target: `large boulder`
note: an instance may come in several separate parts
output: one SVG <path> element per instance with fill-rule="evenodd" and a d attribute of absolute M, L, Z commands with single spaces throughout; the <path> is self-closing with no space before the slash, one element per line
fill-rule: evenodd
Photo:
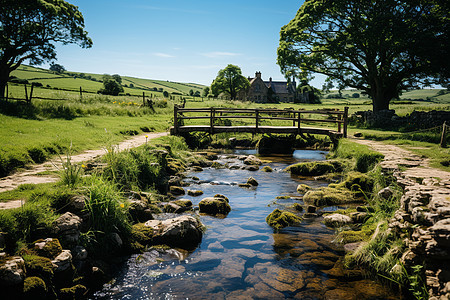
<path fill-rule="evenodd" d="M 352 218 L 348 216 L 336 213 L 334 214 L 328 215 L 324 217 L 324 222 L 326 226 L 331 227 L 339 227 L 353 223 L 352 222 Z"/>
<path fill-rule="evenodd" d="M 169 190 L 171 194 L 175 195 L 176 196 L 181 195 L 185 195 L 185 191 L 182 187 L 178 186 L 170 186 Z"/>
<path fill-rule="evenodd" d="M 75 214 L 68 212 L 59 217 L 59 218 L 55 220 L 53 230 L 54 233 L 58 238 L 61 244 L 65 248 L 70 248 L 78 244 L 80 233 L 79 228 L 81 224 L 82 219 Z"/>
<path fill-rule="evenodd" d="M 203 230 L 203 225 L 198 219 L 191 216 L 181 216 L 176 218 L 164 220 L 150 220 L 145 223 L 145 227 L 151 229 L 152 238 L 152 242 L 156 244 L 168 244 L 166 245 L 188 249 L 197 246 L 201 242 Z"/>
<path fill-rule="evenodd" d="M 129 212 L 131 216 L 135 221 L 140 222 L 145 222 L 145 221 L 153 219 L 153 216 L 151 211 L 148 206 L 144 201 L 140 200 L 130 200 L 129 205 Z"/>
<path fill-rule="evenodd" d="M 0 265 L 0 286 L 14 286 L 20 284 L 24 281 L 25 275 L 25 265 L 24 260 L 18 256 L 8 257 L 5 263 Z"/>
<path fill-rule="evenodd" d="M 212 215 L 216 215 L 220 214 L 223 215 L 227 215 L 231 210 L 231 208 L 228 202 L 228 201 L 223 198 L 219 197 L 209 197 L 202 199 L 199 203 L 199 208 L 201 213 L 204 213 Z"/>

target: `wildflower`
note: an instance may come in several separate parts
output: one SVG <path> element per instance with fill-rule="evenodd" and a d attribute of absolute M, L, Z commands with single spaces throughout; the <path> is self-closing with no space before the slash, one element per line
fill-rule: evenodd
<path fill-rule="evenodd" d="M 86 167 L 83 163 L 81 166 L 84 170 Z"/>
<path fill-rule="evenodd" d="M 125 207 L 124 203 L 120 203 L 120 207 L 123 208 Z"/>
<path fill-rule="evenodd" d="M 148 135 L 145 135 L 146 140 L 148 137 Z"/>

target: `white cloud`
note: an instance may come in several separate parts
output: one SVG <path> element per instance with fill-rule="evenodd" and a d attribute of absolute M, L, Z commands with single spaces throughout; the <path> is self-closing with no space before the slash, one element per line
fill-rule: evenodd
<path fill-rule="evenodd" d="M 165 53 L 153 53 L 153 55 L 158 57 L 165 58 L 171 58 L 175 57 L 175 56 Z"/>
<path fill-rule="evenodd" d="M 218 51 L 214 52 L 203 53 L 200 55 L 207 57 L 212 58 L 229 57 L 242 55 L 239 53 L 225 52 L 221 52 Z"/>

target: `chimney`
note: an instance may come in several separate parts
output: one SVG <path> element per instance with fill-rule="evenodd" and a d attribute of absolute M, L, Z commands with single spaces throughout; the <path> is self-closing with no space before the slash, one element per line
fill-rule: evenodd
<path fill-rule="evenodd" d="M 272 81 L 272 77 L 270 77 L 269 80 L 270 84 Z"/>
<path fill-rule="evenodd" d="M 256 79 L 257 78 L 261 78 L 261 72 L 257 71 L 255 74 Z"/>

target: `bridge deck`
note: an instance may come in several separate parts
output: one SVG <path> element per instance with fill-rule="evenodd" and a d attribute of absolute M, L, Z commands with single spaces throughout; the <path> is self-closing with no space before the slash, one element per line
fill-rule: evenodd
<path fill-rule="evenodd" d="M 290 134 L 318 134 L 331 136 L 338 137 L 344 134 L 334 130 L 324 128 L 320 128 L 302 127 L 301 128 L 288 126 L 258 126 L 257 128 L 254 126 L 215 126 L 212 128 L 206 125 L 196 125 L 194 126 L 181 126 L 177 127 L 177 133 L 185 133 L 197 131 L 202 132 L 218 133 L 231 132 L 260 133 L 267 133 Z M 170 132 L 172 134 L 174 134 L 174 127 L 171 127 Z"/>

